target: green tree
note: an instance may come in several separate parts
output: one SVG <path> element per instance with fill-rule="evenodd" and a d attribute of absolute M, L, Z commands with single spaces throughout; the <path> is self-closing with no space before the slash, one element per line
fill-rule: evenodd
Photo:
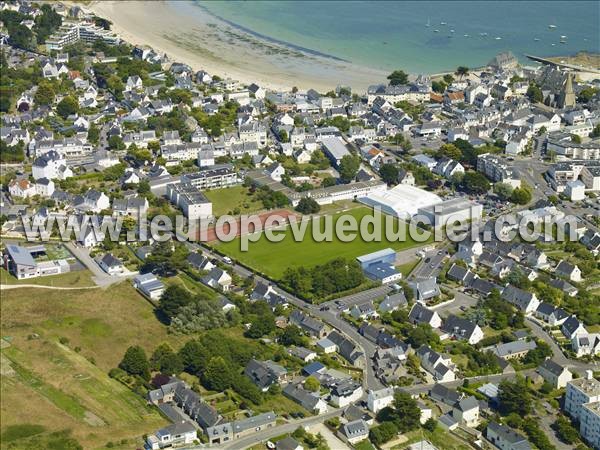
<path fill-rule="evenodd" d="M 374 445 L 380 446 L 396 437 L 398 429 L 394 422 L 385 422 L 380 425 L 371 428 L 369 432 L 369 438 Z"/>
<path fill-rule="evenodd" d="M 295 345 L 296 346 L 302 346 L 304 343 L 304 337 L 300 328 L 294 325 L 288 325 L 283 331 L 280 337 L 279 342 L 283 345 L 287 347 Z"/>
<path fill-rule="evenodd" d="M 455 74 L 456 75 L 462 80 L 469 72 L 469 68 L 465 66 L 459 66 L 456 71 Z"/>
<path fill-rule="evenodd" d="M 478 172 L 473 171 L 465 172 L 461 185 L 462 189 L 469 193 L 478 195 L 486 193 L 490 188 L 490 184 L 487 178 L 482 174 Z"/>
<path fill-rule="evenodd" d="M 295 209 L 299 212 L 303 214 L 314 214 L 320 212 L 320 205 L 311 197 L 303 197 L 299 202 Z"/>
<path fill-rule="evenodd" d="M 233 374 L 231 369 L 223 357 L 217 356 L 210 359 L 203 373 L 202 378 L 203 385 L 208 389 L 221 392 L 231 387 L 233 380 Z"/>
<path fill-rule="evenodd" d="M 447 157 L 456 160 L 461 160 L 463 156 L 461 150 L 453 144 L 449 143 L 450 144 L 443 144 L 439 149 L 437 153 L 437 157 Z"/>
<path fill-rule="evenodd" d="M 594 138 L 599 137 L 600 137 L 600 123 L 596 125 L 590 134 L 590 137 Z"/>
<path fill-rule="evenodd" d="M 100 129 L 95 124 L 91 124 L 89 129 L 88 130 L 88 141 L 96 145 L 99 143 Z"/>
<path fill-rule="evenodd" d="M 526 95 L 529 99 L 531 102 L 535 102 L 539 103 L 543 102 L 543 94 L 541 90 L 537 85 L 532 83 L 528 88 Z"/>
<path fill-rule="evenodd" d="M 145 380 L 150 380 L 150 367 L 144 350 L 139 346 L 130 346 L 127 350 L 122 360 L 119 365 L 120 368 L 129 374 L 138 376 Z"/>
<path fill-rule="evenodd" d="M 320 388 L 320 384 L 318 380 L 314 377 L 310 376 L 305 379 L 304 384 L 304 388 L 309 391 L 312 392 L 318 392 Z"/>
<path fill-rule="evenodd" d="M 434 81 L 430 84 L 432 85 L 432 90 L 435 92 L 440 93 L 444 93 L 446 90 L 447 86 L 445 82 L 443 81 Z"/>
<path fill-rule="evenodd" d="M 383 164 L 380 168 L 379 173 L 383 181 L 390 185 L 396 184 L 397 182 L 399 171 L 398 167 L 396 165 L 387 163 L 388 164 Z"/>
<path fill-rule="evenodd" d="M 125 145 L 122 138 L 118 135 L 113 135 L 109 137 L 108 142 L 109 149 L 114 150 L 124 150 L 126 146 Z"/>
<path fill-rule="evenodd" d="M 525 205 L 532 201 L 532 196 L 531 192 L 527 189 L 520 187 L 514 189 L 512 193 L 510 198 L 513 203 L 521 205 Z"/>
<path fill-rule="evenodd" d="M 518 377 L 515 381 L 503 380 L 499 385 L 499 395 L 498 393 L 499 408 L 500 412 L 504 415 L 515 413 L 523 417 L 531 413 L 532 409 L 532 400 L 530 392 L 525 381 L 522 377 Z"/>
<path fill-rule="evenodd" d="M 191 374 L 197 375 L 207 364 L 209 356 L 209 350 L 207 347 L 197 340 L 190 340 L 184 344 L 184 346 L 179 350 L 178 354 L 180 357 L 185 371 Z"/>
<path fill-rule="evenodd" d="M 360 165 L 360 159 L 355 155 L 346 155 L 342 157 L 339 167 L 340 178 L 346 183 L 348 183 L 353 180 L 356 176 L 358 172 Z"/>
<path fill-rule="evenodd" d="M 32 31 L 27 27 L 23 25 L 18 25 L 9 27 L 10 43 L 16 47 L 26 49 L 34 49 L 36 42 Z"/>
<path fill-rule="evenodd" d="M 389 75 L 388 75 L 387 79 L 389 80 L 389 84 L 393 86 L 400 85 L 404 85 L 408 84 L 408 74 L 406 73 L 402 70 L 395 70 Z"/>
<path fill-rule="evenodd" d="M 79 105 L 77 99 L 72 96 L 66 96 L 58 103 L 57 108 L 57 113 L 64 119 L 71 115 L 78 113 L 79 109 Z"/>
<path fill-rule="evenodd" d="M 324 187 L 328 187 L 336 185 L 337 182 L 335 178 L 331 176 L 328 176 L 322 179 L 321 186 Z"/>
<path fill-rule="evenodd" d="M 170 324 L 171 319 L 177 315 L 181 307 L 188 305 L 192 302 L 192 298 L 187 290 L 180 286 L 176 285 L 169 285 L 160 298 L 158 309 L 165 317 Z"/>
<path fill-rule="evenodd" d="M 583 143 L 582 142 L 582 140 L 580 136 L 576 134 L 571 134 L 570 137 L 572 142 L 579 144 Z"/>
<path fill-rule="evenodd" d="M 245 335 L 250 338 L 256 339 L 272 333 L 276 329 L 274 318 L 272 315 L 260 315 L 253 320 L 250 327 Z"/>
<path fill-rule="evenodd" d="M 401 391 L 397 391 L 394 396 L 392 420 L 401 434 L 419 428 L 421 412 L 416 400 L 412 398 L 410 394 Z"/>
<path fill-rule="evenodd" d="M 278 134 L 278 135 L 280 142 L 285 143 L 289 142 L 289 137 L 287 132 L 285 129 L 281 129 Z"/>
<path fill-rule="evenodd" d="M 423 428 L 428 431 L 432 433 L 436 430 L 437 426 L 437 422 L 435 419 L 431 418 L 430 418 L 423 424 Z"/>
<path fill-rule="evenodd" d="M 164 343 L 156 348 L 150 359 L 150 366 L 153 370 L 162 372 L 162 373 L 170 375 L 177 375 L 183 371 L 183 364 L 179 355 L 173 351 L 173 349 L 168 344 Z"/>
<path fill-rule="evenodd" d="M 553 427 L 555 429 L 560 440 L 567 444 L 576 444 L 579 440 L 579 434 L 577 430 L 565 416 L 559 415 L 556 421 L 554 422 Z"/>
<path fill-rule="evenodd" d="M 500 199 L 505 201 L 510 199 L 513 191 L 513 187 L 510 185 L 506 183 L 499 182 L 494 184 L 493 191 Z"/>
<path fill-rule="evenodd" d="M 580 91 L 577 98 L 577 101 L 581 103 L 587 103 L 591 101 L 594 96 L 598 93 L 598 89 L 596 88 L 590 87 L 586 87 Z"/>
<path fill-rule="evenodd" d="M 38 88 L 34 97 L 34 102 L 38 105 L 50 105 L 54 102 L 55 94 L 53 84 L 47 81 L 41 81 L 38 86 Z"/>

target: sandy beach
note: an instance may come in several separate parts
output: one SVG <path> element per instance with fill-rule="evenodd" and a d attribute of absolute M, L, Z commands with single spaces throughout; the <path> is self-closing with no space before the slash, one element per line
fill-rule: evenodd
<path fill-rule="evenodd" d="M 364 92 L 368 85 L 383 82 L 387 73 L 353 65 L 346 62 L 307 53 L 262 39 L 233 26 L 213 16 L 202 8 L 189 1 L 95 1 L 84 8 L 113 22 L 112 29 L 123 39 L 134 45 L 149 46 L 161 53 L 166 53 L 171 61 L 184 62 L 196 70 L 203 70 L 224 78 L 231 78 L 246 84 L 254 82 L 262 86 L 274 89 L 289 89 L 295 86 L 301 89 L 313 88 L 323 92 L 330 90 L 340 84 L 351 86 L 356 92 Z"/>

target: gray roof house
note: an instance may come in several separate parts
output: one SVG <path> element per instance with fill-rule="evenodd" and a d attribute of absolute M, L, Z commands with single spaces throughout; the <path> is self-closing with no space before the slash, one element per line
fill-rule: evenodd
<path fill-rule="evenodd" d="M 506 426 L 493 421 L 490 421 L 486 429 L 486 438 L 498 448 L 505 450 L 531 450 L 531 446 L 525 437 Z"/>

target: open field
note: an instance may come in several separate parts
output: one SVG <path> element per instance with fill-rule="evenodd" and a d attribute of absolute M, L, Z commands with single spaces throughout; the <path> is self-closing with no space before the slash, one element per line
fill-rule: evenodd
<path fill-rule="evenodd" d="M 50 448 L 45 431 L 52 432 L 71 429 L 73 438 L 86 448 L 102 448 L 110 441 L 129 440 L 129 449 L 142 442 L 140 436 L 168 423 L 156 410 L 149 408 L 143 399 L 113 379 L 81 355 L 55 341 L 41 338 L 32 340 L 15 339 L 13 345 L 1 351 L 14 372 L 11 376 L 2 375 L 2 434 L 9 433 L 11 448 L 35 448 L 29 437 L 33 435 L 42 448 Z M 24 430 L 22 424 L 30 424 Z"/>
<path fill-rule="evenodd" d="M 205 196 L 213 203 L 213 215 L 220 216 L 226 214 L 233 214 L 234 210 L 238 209 L 237 214 L 245 214 L 251 212 L 257 211 L 263 208 L 262 203 L 256 200 L 247 187 L 241 186 L 233 186 L 233 187 L 204 191 Z"/>
<path fill-rule="evenodd" d="M 12 275 L 7 272 L 4 268 L 0 268 L 0 284 L 8 284 L 12 285 L 29 284 L 45 286 L 64 287 L 88 287 L 95 286 L 95 284 L 92 280 L 92 274 L 87 270 L 80 270 L 57 275 L 18 280 Z"/>
<path fill-rule="evenodd" d="M 283 233 L 285 237 L 281 242 L 270 242 L 263 236 L 256 242 L 250 242 L 247 252 L 241 252 L 239 239 L 216 245 L 218 250 L 271 277 L 277 279 L 281 277 L 287 267 L 296 266 L 303 266 L 310 267 L 327 262 L 336 257 L 352 258 L 389 247 L 398 250 L 406 249 L 418 244 L 408 237 L 404 242 L 390 242 L 385 237 L 385 221 L 381 224 L 382 238 L 380 242 L 368 242 L 359 237 L 350 242 L 344 242 L 334 236 L 331 242 L 316 242 L 313 238 L 313 222 L 309 223 L 306 229 L 305 239 L 298 242 L 294 241 L 292 232 L 289 228 Z M 371 212 L 371 208 L 359 207 L 343 213 L 354 216 L 358 221 Z M 340 214 L 335 214 L 332 221 L 334 229 Z M 324 229 L 324 219 L 320 219 L 320 229 Z M 394 221 L 401 226 L 408 226 L 401 222 Z"/>
<path fill-rule="evenodd" d="M 35 287 L 2 292 L 1 334 L 10 345 L 2 345 L 2 395 L 1 400 L 2 424 L 0 432 L 10 440 L 3 439 L 2 448 L 68 448 L 64 441 L 69 436 L 52 434 L 68 429 L 73 437 L 85 448 L 104 448 L 109 441 L 117 444 L 113 448 L 135 448 L 141 445 L 141 436 L 169 423 L 154 409 L 148 408 L 142 398 L 108 376 L 108 370 L 117 366 L 128 345 L 142 345 L 149 354 L 160 342 L 169 342 L 177 349 L 183 339 L 168 335 L 166 327 L 155 318 L 151 305 L 138 294 L 127 281 L 106 290 L 45 291 L 43 296 Z"/>
<path fill-rule="evenodd" d="M 60 291 L 47 290 L 41 291 L 34 288 L 24 288 L 2 292 L 2 313 L 1 318 L 2 336 L 8 336 L 14 339 L 26 339 L 31 333 L 37 333 L 46 338 L 57 340 L 62 336 L 68 339 L 70 348 L 80 347 L 82 356 L 93 357 L 97 366 L 106 372 L 117 365 L 129 345 L 141 345 L 148 351 L 152 351 L 159 343 L 168 342 L 177 345 L 181 340 L 167 333 L 167 327 L 156 320 L 152 306 L 125 281 L 108 289 Z"/>

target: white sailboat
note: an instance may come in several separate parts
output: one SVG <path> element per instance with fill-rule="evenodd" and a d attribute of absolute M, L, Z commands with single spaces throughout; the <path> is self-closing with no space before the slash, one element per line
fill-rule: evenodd
<path fill-rule="evenodd" d="M 548 28 L 552 30 L 556 28 L 557 28 L 557 26 L 552 24 L 548 25 Z"/>
<path fill-rule="evenodd" d="M 426 27 L 430 27 L 431 23 L 430 25 L 430 19 L 428 18 L 426 25 Z"/>

